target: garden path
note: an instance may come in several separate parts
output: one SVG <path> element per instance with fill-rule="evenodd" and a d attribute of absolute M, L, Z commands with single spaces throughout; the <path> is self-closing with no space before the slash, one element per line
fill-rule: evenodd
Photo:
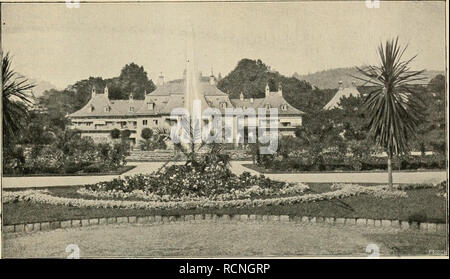
<path fill-rule="evenodd" d="M 321 173 L 264 174 L 271 179 L 293 182 L 319 183 L 336 182 L 361 183 L 387 183 L 387 174 L 383 172 L 333 173 L 328 173 L 325 172 Z M 109 181 L 119 176 L 117 175 L 110 175 L 106 176 L 60 176 L 38 177 L 2 177 L 2 184 L 4 189 L 13 188 L 40 188 L 62 186 L 70 186 L 90 184 L 96 183 L 102 181 Z M 437 183 L 446 179 L 446 171 L 421 171 L 419 172 L 394 172 L 393 177 L 395 183 Z M 156 170 L 162 166 L 163 162 L 130 162 L 129 165 L 134 165 L 137 167 L 121 175 L 130 175 L 142 173 L 150 173 Z M 247 171 L 253 174 L 259 173 L 242 165 L 252 163 L 248 161 L 231 161 L 231 167 L 232 171 L 237 174 Z"/>

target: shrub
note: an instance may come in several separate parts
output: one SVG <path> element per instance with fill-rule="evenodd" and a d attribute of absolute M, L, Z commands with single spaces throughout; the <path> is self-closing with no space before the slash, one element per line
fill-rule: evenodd
<path fill-rule="evenodd" d="M 83 169 L 83 172 L 88 173 L 99 173 L 103 172 L 105 168 L 103 164 L 99 163 L 95 163 L 88 166 Z"/>
<path fill-rule="evenodd" d="M 126 129 L 122 131 L 121 134 L 120 133 L 122 139 L 128 139 L 130 137 L 131 133 L 131 131 L 127 129 Z"/>
<path fill-rule="evenodd" d="M 23 171 L 23 168 L 25 164 L 25 159 L 24 150 L 22 147 L 18 146 L 14 146 L 10 147 L 4 148 L 3 159 L 3 171 L 6 173 L 19 173 Z"/>
<path fill-rule="evenodd" d="M 153 131 L 149 128 L 144 128 L 141 132 L 141 137 L 146 140 L 147 140 L 151 139 L 153 135 Z"/>
<path fill-rule="evenodd" d="M 25 168 L 24 172 L 29 174 L 34 173 L 60 173 L 63 171 L 64 163 L 64 155 L 62 151 L 56 148 L 51 147 L 47 146 L 41 149 L 38 155 L 34 158 L 29 158 L 26 162 L 24 168 Z"/>
<path fill-rule="evenodd" d="M 332 153 L 325 153 L 320 156 L 313 158 L 307 154 L 301 157 L 291 157 L 286 159 L 276 158 L 269 159 L 270 157 L 260 160 L 259 165 L 271 170 L 290 171 L 294 170 L 298 171 L 319 170 L 325 170 L 329 171 L 334 170 L 348 171 L 353 170 L 357 171 L 378 170 L 387 170 L 386 159 L 387 158 L 381 157 L 368 156 L 363 158 L 357 158 L 350 156 L 343 158 L 336 156 Z M 393 161 L 393 170 L 399 170 L 433 169 L 444 169 L 446 165 L 445 158 L 435 155 L 429 156 L 405 156 Z"/>
<path fill-rule="evenodd" d="M 119 129 L 116 128 L 112 130 L 111 133 L 111 138 L 114 139 L 118 139 L 120 137 L 121 133 Z"/>
<path fill-rule="evenodd" d="M 111 151 L 109 161 L 109 166 L 115 168 L 126 165 L 126 158 L 130 153 L 127 145 L 123 143 L 117 143 L 116 145 L 115 143 Z"/>
<path fill-rule="evenodd" d="M 112 148 L 110 144 L 106 143 L 99 143 L 97 146 L 98 155 L 99 159 L 103 162 L 104 165 L 108 165 L 110 164 Z"/>
<path fill-rule="evenodd" d="M 83 165 L 82 164 L 71 161 L 69 161 L 64 164 L 64 172 L 69 174 L 78 172 L 82 170 L 83 169 Z"/>

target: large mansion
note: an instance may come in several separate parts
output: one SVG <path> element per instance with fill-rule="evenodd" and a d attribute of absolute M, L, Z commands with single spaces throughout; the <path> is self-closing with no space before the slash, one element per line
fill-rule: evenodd
<path fill-rule="evenodd" d="M 129 100 L 110 100 L 107 86 L 100 92 L 93 88 L 91 98 L 83 108 L 69 115 L 72 123 L 71 128 L 80 130 L 82 135 L 91 137 L 97 142 L 107 142 L 111 140 L 111 131 L 115 129 L 124 130 L 131 130 L 130 141 L 135 146 L 141 139 L 141 132 L 143 128 L 159 129 L 169 129 L 177 121 L 169 118 L 173 109 L 185 107 L 186 91 L 186 78 L 165 83 L 161 76 L 157 85 L 157 89 L 146 95 L 144 100 L 135 100 L 131 94 Z M 278 128 L 281 135 L 294 134 L 295 128 L 302 125 L 302 118 L 303 112 L 293 107 L 283 98 L 281 84 L 276 92 L 271 92 L 267 85 L 264 98 L 244 98 L 243 94 L 237 99 L 230 99 L 228 95 L 217 88 L 215 76 L 211 75 L 209 80 L 201 77 L 197 89 L 208 107 L 219 109 L 224 114 L 226 108 L 254 108 L 257 112 L 257 108 L 278 108 Z"/>

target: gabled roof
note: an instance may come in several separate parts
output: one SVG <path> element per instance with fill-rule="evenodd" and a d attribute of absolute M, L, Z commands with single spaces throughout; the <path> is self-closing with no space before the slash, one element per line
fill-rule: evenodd
<path fill-rule="evenodd" d="M 177 94 L 184 95 L 186 90 L 185 80 L 178 80 L 170 82 L 166 83 L 159 87 L 149 94 L 151 96 L 160 96 L 179 95 Z M 209 82 L 201 81 L 198 83 L 200 92 L 203 96 L 228 96 L 227 94 L 221 91 L 215 86 L 209 84 Z"/>
<path fill-rule="evenodd" d="M 185 84 L 184 80 L 178 80 L 174 82 L 169 82 L 159 87 L 151 93 L 146 95 L 144 100 L 109 100 L 107 94 L 101 93 L 93 94 L 88 103 L 81 109 L 69 115 L 69 117 L 87 117 L 132 116 L 166 114 L 170 114 L 176 108 L 185 108 Z M 266 98 L 257 98 L 252 102 L 248 99 L 243 100 L 237 99 L 230 99 L 228 95 L 218 89 L 207 81 L 200 81 L 198 84 L 199 94 L 205 99 L 202 102 L 202 110 L 208 107 L 219 109 L 224 114 L 225 108 L 222 104 L 226 103 L 226 108 L 238 107 L 255 108 L 263 108 L 268 104 L 273 108 L 278 108 L 279 115 L 296 114 L 304 114 L 303 112 L 293 107 L 282 97 L 281 92 L 268 92 Z M 281 105 L 286 105 L 287 109 L 283 110 Z M 105 107 L 109 108 L 106 111 Z M 192 109 L 188 108 L 189 112 Z"/>
<path fill-rule="evenodd" d="M 265 98 L 254 98 L 252 103 L 250 99 L 231 99 L 231 101 L 235 107 L 246 108 L 253 108 L 257 112 L 257 108 L 265 108 L 267 104 L 272 108 L 278 108 L 278 115 L 297 114 L 305 114 L 301 111 L 289 104 L 279 92 L 269 92 Z M 282 105 L 286 105 L 286 110 L 282 110 Z"/>
<path fill-rule="evenodd" d="M 334 96 L 324 107 L 325 110 L 329 110 L 335 108 L 339 108 L 339 105 L 341 98 L 346 97 L 348 97 L 347 98 L 351 96 L 356 97 L 360 97 L 361 93 L 357 90 L 356 86 L 353 85 L 349 87 L 343 88 L 342 85 Z"/>

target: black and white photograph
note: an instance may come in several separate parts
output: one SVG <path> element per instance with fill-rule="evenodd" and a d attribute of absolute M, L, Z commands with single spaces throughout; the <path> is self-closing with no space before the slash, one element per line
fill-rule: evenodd
<path fill-rule="evenodd" d="M 60 259 L 137 258 L 168 259 L 215 258 L 335 258 L 358 259 L 449 258 L 448 224 L 448 1 L 160 1 L 1 1 L 1 77 L 1 259 L 53 258 Z M 265 273 L 271 266 L 263 264 L 220 266 L 223 273 Z M 184 265 L 176 273 L 214 276 L 219 269 Z"/>

